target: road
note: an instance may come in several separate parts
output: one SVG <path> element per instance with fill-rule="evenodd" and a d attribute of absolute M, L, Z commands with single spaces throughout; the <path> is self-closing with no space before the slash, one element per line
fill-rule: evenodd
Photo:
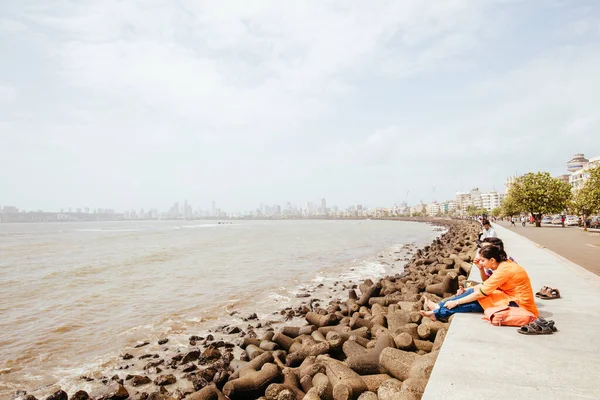
<path fill-rule="evenodd" d="M 596 230 L 585 232 L 582 228 L 574 227 L 566 227 L 547 225 L 537 228 L 533 225 L 527 224 L 524 228 L 518 222 L 516 227 L 510 227 L 509 223 L 501 220 L 498 224 L 515 232 L 575 263 L 588 270 L 600 276 L 600 230 Z"/>

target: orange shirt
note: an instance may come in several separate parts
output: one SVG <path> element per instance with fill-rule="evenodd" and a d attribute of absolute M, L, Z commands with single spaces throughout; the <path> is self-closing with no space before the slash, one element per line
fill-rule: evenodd
<path fill-rule="evenodd" d="M 504 306 L 508 305 L 510 301 L 515 301 L 519 306 L 524 308 L 537 316 L 539 315 L 535 302 L 535 298 L 529 277 L 525 270 L 518 264 L 509 260 L 500 263 L 498 267 L 491 276 L 483 284 L 481 291 L 488 296 L 478 300 L 480 304 L 484 309 L 496 306 Z"/>

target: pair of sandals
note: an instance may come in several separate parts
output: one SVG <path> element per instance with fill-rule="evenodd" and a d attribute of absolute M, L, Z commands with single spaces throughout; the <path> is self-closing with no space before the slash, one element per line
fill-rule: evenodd
<path fill-rule="evenodd" d="M 561 297 L 560 293 L 558 289 L 547 286 L 543 286 L 541 290 L 536 293 L 535 296 L 541 299 L 548 300 L 553 299 L 557 299 Z"/>
<path fill-rule="evenodd" d="M 538 317 L 535 321 L 523 326 L 518 329 L 518 333 L 528 335 L 536 335 L 551 334 L 557 331 L 554 320 L 546 320 L 542 317 Z"/>

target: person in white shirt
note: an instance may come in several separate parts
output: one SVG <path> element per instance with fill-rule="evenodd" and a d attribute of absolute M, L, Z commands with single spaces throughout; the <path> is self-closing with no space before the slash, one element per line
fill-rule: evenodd
<path fill-rule="evenodd" d="M 487 220 L 483 220 L 482 224 L 484 229 L 481 235 L 480 240 L 491 237 L 497 237 L 497 235 L 495 231 L 491 226 L 490 222 Z"/>

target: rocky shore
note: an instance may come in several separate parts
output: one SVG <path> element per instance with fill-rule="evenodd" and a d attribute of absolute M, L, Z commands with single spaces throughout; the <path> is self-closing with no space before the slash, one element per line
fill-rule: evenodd
<path fill-rule="evenodd" d="M 366 280 L 360 284 L 337 282 L 327 300 L 316 298 L 312 293 L 298 294 L 304 300 L 300 306 L 286 308 L 278 312 L 280 321 L 261 320 L 254 314 L 239 318 L 241 324 L 222 326 L 206 335 L 191 335 L 186 346 L 170 346 L 169 338 L 163 338 L 156 343 L 142 342 L 124 354 L 114 376 L 81 376 L 82 382 L 94 382 L 94 388 L 90 393 L 80 390 L 70 395 L 59 389 L 45 400 L 97 400 L 143 399 L 160 400 L 265 399 L 272 400 L 361 399 L 420 399 L 450 324 L 422 318 L 419 312 L 423 307 L 422 295 L 426 292 L 433 301 L 452 295 L 467 278 L 476 246 L 474 242 L 480 229 L 479 223 L 471 221 L 440 220 L 428 221 L 447 229 L 446 233 L 405 260 L 404 272 L 376 280 Z M 21 400 L 38 400 L 35 396 L 19 391 L 13 398 Z M 345 296 L 335 298 L 342 290 Z"/>

